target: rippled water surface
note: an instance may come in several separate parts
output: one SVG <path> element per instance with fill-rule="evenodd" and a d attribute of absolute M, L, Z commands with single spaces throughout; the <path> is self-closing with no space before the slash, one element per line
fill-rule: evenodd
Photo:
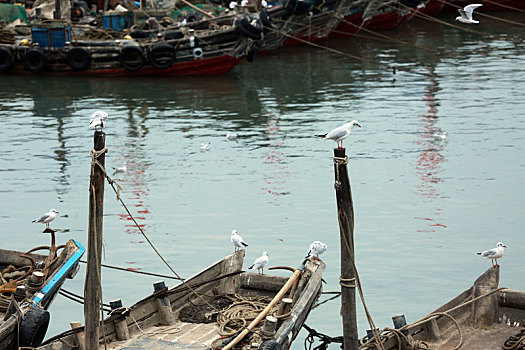
<path fill-rule="evenodd" d="M 321 44 L 365 59 L 364 63 L 324 50 L 306 47 L 288 48 L 258 58 L 252 65 L 244 61 L 230 73 L 220 77 L 155 79 L 101 79 L 1 76 L 0 173 L 2 248 L 22 250 L 48 243 L 49 238 L 31 220 L 53 207 L 61 213 L 52 226 L 60 231 L 58 241 L 74 238 L 87 245 L 88 183 L 93 132 L 87 128 L 90 113 L 100 108 L 110 113 L 107 125 L 107 169 L 127 163 L 128 172 L 114 176 L 122 179 L 123 198 L 152 241 L 179 274 L 187 277 L 231 252 L 230 232 L 235 227 L 248 243 L 247 264 L 267 250 L 271 265 L 298 265 L 313 240 L 321 240 L 330 247 L 322 259 L 327 263 L 325 292 L 339 290 L 339 236 L 335 202 L 332 150 L 336 143 L 312 137 L 356 118 L 363 125 L 346 140 L 356 217 L 356 258 L 368 306 L 378 327 L 389 326 L 392 314 L 405 313 L 410 323 L 468 288 L 477 276 L 490 266 L 490 262 L 473 254 L 503 241 L 508 245 L 502 264 L 501 285 L 525 290 L 522 273 L 525 266 L 523 208 L 525 168 L 525 101 L 525 28 L 484 18 L 475 29 L 484 32 L 482 36 L 416 19 L 388 35 L 433 50 L 428 51 L 396 43 L 359 38 L 326 41 Z M 106 186 L 104 227 L 105 263 L 139 270 L 169 274 Z M 106 269 L 102 272 L 104 301 L 121 298 L 128 306 L 151 292 L 155 279 Z M 324 304 L 313 311 L 306 324 L 332 336 L 342 334 L 338 299 Z M 52 319 L 48 336 L 69 328 L 69 322 L 83 320 L 83 308 L 59 295 L 51 307 Z M 65 289 L 82 295 L 84 268 L 74 280 L 65 282 Z M 359 303 L 359 334 L 364 334 L 368 324 Z M 525 22 L 523 16 L 499 11 L 495 16 Z M 237 142 L 225 140 L 228 130 L 239 133 Z M 301 350 L 305 331 L 292 347 Z M 211 142 L 209 151 L 200 152 L 200 143 Z M 454 14 L 439 15 L 442 20 L 453 22 Z M 388 66 L 394 64 L 399 68 L 394 76 Z"/>

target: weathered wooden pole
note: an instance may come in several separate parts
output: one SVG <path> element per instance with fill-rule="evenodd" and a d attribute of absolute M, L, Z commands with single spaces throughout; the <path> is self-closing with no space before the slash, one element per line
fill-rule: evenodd
<path fill-rule="evenodd" d="M 89 191 L 89 212 L 88 235 L 88 247 L 87 266 L 84 290 L 85 344 L 85 350 L 98 350 L 99 338 L 100 310 L 101 300 L 101 264 L 103 232 L 103 208 L 105 175 L 103 170 L 93 162 L 97 161 L 103 166 L 105 166 L 105 132 L 96 130 L 94 134 L 94 153 L 92 150 L 92 160 Z"/>
<path fill-rule="evenodd" d="M 354 213 L 350 182 L 347 166 L 347 160 L 344 148 L 335 148 L 334 154 L 335 188 L 338 213 L 338 218 L 340 229 L 341 259 L 341 274 L 340 278 L 341 292 L 341 313 L 343 325 L 343 346 L 344 350 L 356 350 L 359 346 L 356 317 L 356 297 L 355 288 L 356 286 L 355 273 L 351 259 L 354 254 L 354 241 L 353 237 L 354 227 Z M 350 253 L 348 250 L 349 245 Z"/>

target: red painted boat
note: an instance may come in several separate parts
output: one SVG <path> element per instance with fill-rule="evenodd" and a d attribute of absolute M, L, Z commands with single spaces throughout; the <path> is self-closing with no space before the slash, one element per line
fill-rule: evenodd
<path fill-rule="evenodd" d="M 371 17 L 367 28 L 373 30 L 389 30 L 397 28 L 401 24 L 405 21 L 405 19 L 408 14 L 404 14 L 400 13 L 397 9 L 391 8 L 391 9 L 379 14 L 374 15 Z"/>
<path fill-rule="evenodd" d="M 332 31 L 329 36 L 331 38 L 345 38 L 352 35 L 356 34 L 361 31 L 362 28 L 367 28 L 369 23 L 369 19 L 363 21 L 362 10 L 359 12 L 351 13 L 345 16 L 344 19 L 335 30 Z"/>
<path fill-rule="evenodd" d="M 508 11 L 514 9 L 518 9 L 525 10 L 525 0 L 491 0 L 489 2 L 482 0 L 480 0 L 475 2 L 483 5 L 483 7 L 477 10 L 490 11 Z M 449 1 L 453 4 L 458 6 L 462 8 L 469 4 L 473 1 L 466 1 L 460 0 L 462 1 Z M 457 7 L 451 6 L 452 5 L 447 5 L 444 10 L 451 12 L 457 11 Z"/>
<path fill-rule="evenodd" d="M 429 0 L 428 2 L 423 9 L 420 9 L 419 11 L 429 15 L 436 14 L 442 11 L 445 6 L 445 4 L 444 0 Z"/>

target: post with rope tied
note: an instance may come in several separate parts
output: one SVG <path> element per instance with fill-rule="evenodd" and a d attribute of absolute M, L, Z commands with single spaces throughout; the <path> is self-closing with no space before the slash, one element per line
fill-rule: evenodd
<path fill-rule="evenodd" d="M 91 152 L 91 169 L 89 189 L 89 210 L 87 264 L 84 290 L 85 344 L 85 350 L 91 350 L 98 349 L 99 341 L 99 329 L 101 313 L 101 300 L 102 296 L 101 283 L 101 264 L 103 232 L 103 210 L 104 192 L 105 170 L 104 172 L 106 150 L 105 145 L 105 133 L 101 130 L 95 130 L 94 135 L 94 148 Z"/>
<path fill-rule="evenodd" d="M 354 254 L 354 241 L 353 237 L 354 227 L 354 213 L 350 182 L 347 168 L 348 160 L 344 148 L 334 148 L 334 155 L 335 186 L 339 225 L 340 229 L 341 259 L 341 274 L 340 278 L 341 292 L 341 313 L 343 325 L 343 348 L 346 350 L 357 350 L 359 346 L 356 317 L 356 277 L 352 261 Z"/>

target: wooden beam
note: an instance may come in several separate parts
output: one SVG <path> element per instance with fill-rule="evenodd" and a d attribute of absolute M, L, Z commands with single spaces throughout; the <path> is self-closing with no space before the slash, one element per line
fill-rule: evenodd
<path fill-rule="evenodd" d="M 101 266 L 103 230 L 103 208 L 105 175 L 103 171 L 98 165 L 92 164 L 91 169 L 89 192 L 89 210 L 87 264 L 85 283 L 84 288 L 85 348 L 91 350 L 98 349 L 99 339 L 100 310 L 101 302 Z M 102 151 L 105 147 L 105 132 L 96 130 L 94 134 L 94 151 Z M 103 153 L 97 159 L 103 167 L 105 165 L 105 154 Z"/>
<path fill-rule="evenodd" d="M 506 289 L 499 291 L 499 305 L 507 307 L 514 308 L 525 309 L 525 292 L 515 290 Z"/>

